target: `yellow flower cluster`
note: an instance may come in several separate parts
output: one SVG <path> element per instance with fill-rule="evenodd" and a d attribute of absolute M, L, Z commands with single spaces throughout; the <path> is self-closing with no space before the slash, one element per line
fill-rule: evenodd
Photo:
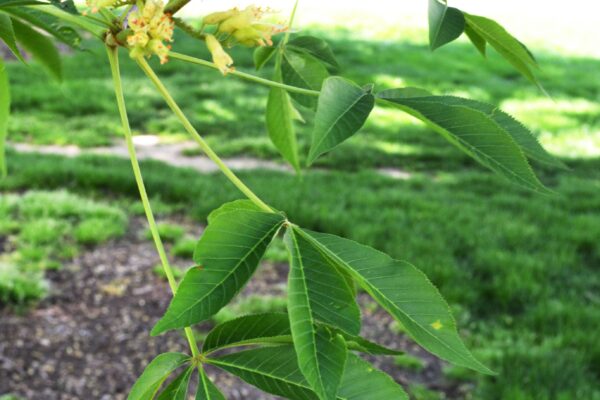
<path fill-rule="evenodd" d="M 231 45 L 237 43 L 250 47 L 272 45 L 272 36 L 285 30 L 278 26 L 261 22 L 261 20 L 268 11 L 256 6 L 249 6 L 242 10 L 235 8 L 225 11 L 212 13 L 203 18 L 203 25 L 217 25 L 215 35 L 206 35 L 206 44 L 212 55 L 214 63 L 218 66 L 220 70 L 224 75 L 232 70 L 233 59 L 224 51 L 221 43 L 216 37 L 224 37 L 225 42 Z"/>
<path fill-rule="evenodd" d="M 164 13 L 164 5 L 161 0 L 148 0 L 143 7 L 132 12 L 128 19 L 128 25 L 132 32 L 127 38 L 127 42 L 130 47 L 130 55 L 134 58 L 141 56 L 150 56 L 155 54 L 159 57 L 161 64 L 167 63 L 170 46 L 164 44 L 164 42 L 171 42 L 174 28 L 174 23 L 170 15 Z"/>

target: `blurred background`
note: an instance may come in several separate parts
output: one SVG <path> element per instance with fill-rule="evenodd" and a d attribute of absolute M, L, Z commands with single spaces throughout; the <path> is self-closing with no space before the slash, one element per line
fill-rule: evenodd
<path fill-rule="evenodd" d="M 338 73 L 361 84 L 375 83 L 377 90 L 415 85 L 439 94 L 453 94 L 495 104 L 527 124 L 546 148 L 571 167 L 566 172 L 533 165 L 544 183 L 558 193 L 553 196 L 536 195 L 512 185 L 472 161 L 418 121 L 396 110 L 377 107 L 362 130 L 298 178 L 285 166 L 266 134 L 264 119 L 267 89 L 175 60 L 155 68 L 196 128 L 254 190 L 300 225 L 349 237 L 412 263 L 425 271 L 450 303 L 467 344 L 499 374 L 488 378 L 438 361 L 405 338 L 401 328 L 361 294 L 365 336 L 405 350 L 405 355 L 376 360 L 376 365 L 393 375 L 415 399 L 470 399 L 535 400 L 600 399 L 600 274 L 600 64 L 598 6 L 589 1 L 451 1 L 449 5 L 497 20 L 531 49 L 540 64 L 539 76 L 549 99 L 491 50 L 485 60 L 464 37 L 431 53 L 428 46 L 426 1 L 333 2 L 301 0 L 295 32 L 327 39 L 343 69 Z M 9 125 L 8 176 L 0 183 L 0 395 L 31 399 L 122 399 L 143 365 L 160 351 L 184 349 L 185 343 L 177 333 L 150 339 L 147 332 L 168 304 L 169 294 L 146 228 L 121 133 L 105 50 L 89 39 L 80 53 L 64 49 L 64 83 L 53 82 L 39 65 L 8 62 L 13 100 Z M 192 252 L 208 213 L 226 201 L 242 197 L 199 152 L 134 63 L 122 52 L 126 98 L 147 185 L 173 262 L 182 270 L 190 265 Z M 286 257 L 281 241 L 275 241 L 256 277 L 236 302 L 196 329 L 200 340 L 214 324 L 244 313 L 284 309 Z M 232 399 L 272 399 L 212 370 L 211 374 Z M 194 21 L 209 12 L 252 2 L 193 0 L 186 15 Z M 178 34 L 173 46 L 177 51 L 209 59 L 203 44 Z M 252 50 L 236 47 L 231 53 L 239 70 L 253 72 Z M 300 147 L 307 154 L 312 122 L 298 126 Z M 287 17 L 291 1 L 262 2 Z M 270 78 L 270 67 L 258 73 Z"/>

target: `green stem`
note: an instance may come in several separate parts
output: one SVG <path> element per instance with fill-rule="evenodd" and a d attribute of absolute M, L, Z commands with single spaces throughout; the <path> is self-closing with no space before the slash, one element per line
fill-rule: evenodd
<path fill-rule="evenodd" d="M 301 88 L 284 84 L 250 74 L 238 71 L 232 71 L 227 74 L 270 87 L 275 87 L 287 90 L 289 92 L 313 96 L 319 96 L 320 92 L 313 90 Z M 205 60 L 175 52 L 170 52 L 168 57 L 199 65 L 217 70 L 220 69 L 213 63 Z"/>
<path fill-rule="evenodd" d="M 256 205 L 267 212 L 273 212 L 273 210 L 265 203 L 247 186 L 237 177 L 234 173 L 220 158 L 200 135 L 193 126 L 179 107 L 166 88 L 147 62 L 143 57 L 139 57 L 135 60 L 151 81 L 152 81 L 171 109 L 183 125 L 186 130 L 198 144 L 201 149 L 219 168 L 226 177 L 249 199 Z"/>
<path fill-rule="evenodd" d="M 123 92 L 118 60 L 118 47 L 107 47 L 108 57 L 110 62 L 115 92 L 120 116 L 134 175 L 138 188 L 151 233 L 170 287 L 174 296 L 177 291 L 177 283 L 167 257 L 155 220 L 145 186 L 137 158 L 127 114 Z M 199 355 L 199 350 L 191 329 L 188 326 L 184 331 L 194 358 Z"/>
<path fill-rule="evenodd" d="M 167 4 L 165 8 L 165 13 L 169 13 L 172 15 L 179 11 L 182 8 L 188 3 L 192 0 L 172 0 L 167 3 Z"/>
<path fill-rule="evenodd" d="M 289 39 L 291 31 L 294 21 L 299 2 L 299 0 L 296 0 L 290 16 L 290 17 L 286 33 L 282 42 L 282 49 L 286 45 Z"/>

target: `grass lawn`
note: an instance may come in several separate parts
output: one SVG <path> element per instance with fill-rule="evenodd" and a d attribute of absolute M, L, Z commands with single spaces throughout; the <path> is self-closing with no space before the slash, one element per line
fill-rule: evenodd
<path fill-rule="evenodd" d="M 394 110 L 378 108 L 362 132 L 318 162 L 327 169 L 306 172 L 301 179 L 284 173 L 260 171 L 239 174 L 269 203 L 286 212 L 293 221 L 305 227 L 346 236 L 410 261 L 425 271 L 451 304 L 469 343 L 499 374 L 494 377 L 480 377 L 451 369 L 447 379 L 477 380 L 471 396 L 476 399 L 526 400 L 531 399 L 600 399 L 600 343 L 595 336 L 600 322 L 600 156 L 600 60 L 538 53 L 543 83 L 554 99 L 547 99 L 493 54 L 487 62 L 462 41 L 429 54 L 423 33 L 386 41 L 366 40 L 348 31 L 313 31 L 328 39 L 345 68 L 343 74 L 362 84 L 374 81 L 379 89 L 403 86 L 421 86 L 435 92 L 459 94 L 500 105 L 532 127 L 546 146 L 572 167 L 570 171 L 539 170 L 542 180 L 559 194 L 543 197 L 511 186 L 477 165 L 422 125 Z M 77 54 L 67 60 L 64 84 L 51 83 L 38 69 L 8 65 L 15 100 L 9 140 L 87 146 L 106 144 L 120 135 L 107 64 L 102 49 L 91 47 L 91 53 Z M 265 89 L 173 61 L 158 69 L 200 132 L 224 155 L 240 154 L 279 159 L 266 135 L 264 125 Z M 10 153 L 8 157 L 10 176 L 0 183 L 2 190 L 66 189 L 102 199 L 107 194 L 134 200 L 138 196 L 128 161 L 99 157 L 68 158 Z M 199 175 L 193 171 L 172 168 L 153 162 L 142 164 L 149 193 L 168 208 L 181 209 L 200 222 L 212 209 L 240 195 L 219 175 Z M 144 78 L 129 60 L 123 65 L 132 124 L 137 132 L 163 135 L 168 140 L 178 140 L 184 133 Z M 394 180 L 369 171 L 370 167 L 400 167 L 411 174 L 407 180 Z M 199 44 L 180 39 L 179 50 L 206 57 Z M 233 54 L 239 69 L 250 69 L 251 54 L 237 51 Z M 299 143 L 306 150 L 310 131 L 303 127 Z M 423 400 L 431 394 L 414 394 Z"/>

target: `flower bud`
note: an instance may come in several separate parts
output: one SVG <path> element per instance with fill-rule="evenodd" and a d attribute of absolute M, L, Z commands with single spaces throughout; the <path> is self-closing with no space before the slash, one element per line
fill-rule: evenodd
<path fill-rule="evenodd" d="M 233 71 L 232 64 L 233 66 L 233 61 L 231 57 L 224 50 L 220 42 L 216 38 L 215 36 L 208 34 L 210 35 L 206 35 L 206 44 L 208 48 L 211 53 L 213 61 L 219 69 L 224 76 L 229 72 Z"/>
<path fill-rule="evenodd" d="M 211 25 L 218 24 L 240 13 L 240 12 L 236 7 L 227 11 L 220 12 L 216 12 L 208 15 L 203 18 L 202 22 L 207 25 Z"/>

